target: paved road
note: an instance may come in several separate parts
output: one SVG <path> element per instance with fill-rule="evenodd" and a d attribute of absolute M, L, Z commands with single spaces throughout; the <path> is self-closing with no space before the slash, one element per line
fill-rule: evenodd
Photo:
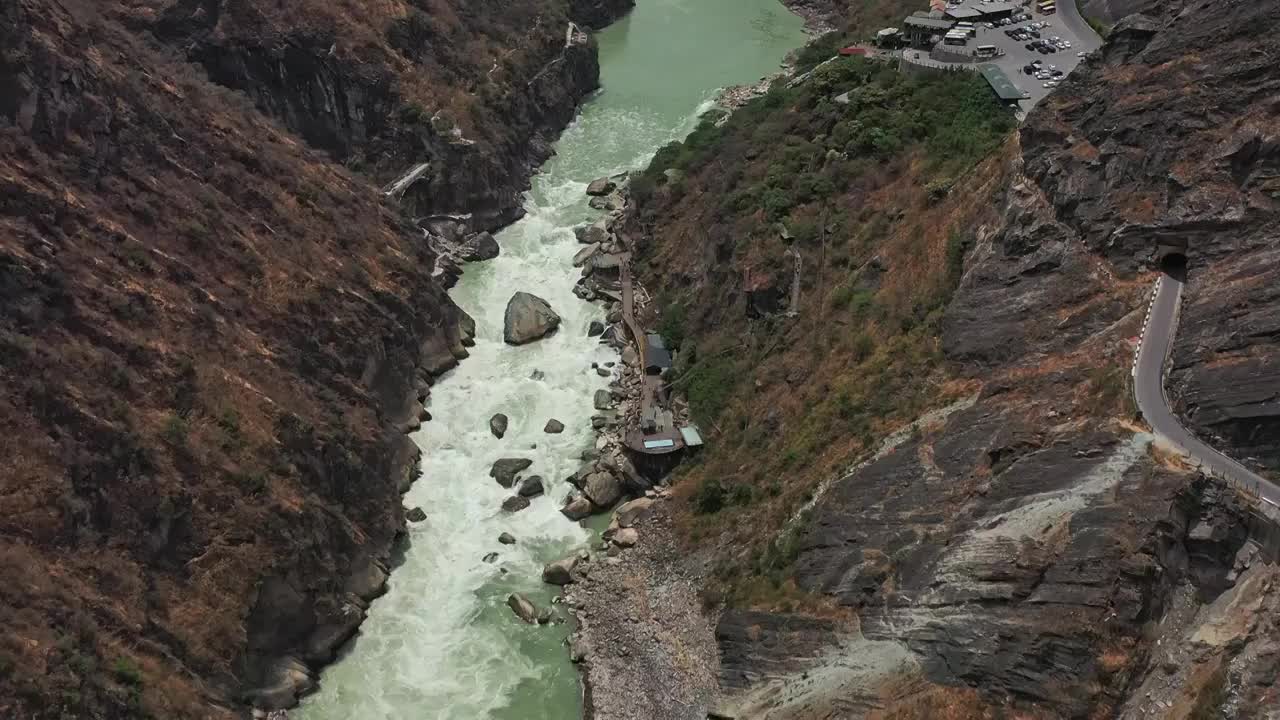
<path fill-rule="evenodd" d="M 1204 443 L 1186 429 L 1170 409 L 1164 389 L 1164 365 L 1177 330 L 1178 312 L 1183 283 L 1170 275 L 1163 275 L 1159 281 L 1134 368 L 1134 386 L 1138 408 L 1156 433 L 1180 448 L 1206 472 L 1231 481 L 1256 493 L 1265 502 L 1280 508 L 1280 487 Z"/>

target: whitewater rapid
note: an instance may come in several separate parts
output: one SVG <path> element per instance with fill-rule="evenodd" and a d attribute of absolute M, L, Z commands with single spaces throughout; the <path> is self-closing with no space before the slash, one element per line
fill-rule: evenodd
<path fill-rule="evenodd" d="M 785 53 L 803 42 L 800 21 L 771 0 L 641 0 L 632 15 L 598 35 L 603 89 L 558 140 L 556 154 L 534 178 L 525 201 L 526 216 L 496 235 L 502 253 L 494 260 L 469 265 L 450 296 L 476 320 L 476 341 L 469 358 L 434 385 L 428 406 L 434 419 L 412 437 L 423 450 L 422 476 L 404 498 L 405 507 L 422 507 L 428 519 L 410 526 L 409 545 L 392 572 L 387 595 L 375 601 L 356 639 L 322 676 L 320 688 L 290 716 L 311 720 L 471 719 L 566 720 L 581 714 L 580 684 L 562 644 L 570 624 L 538 626 L 518 622 L 504 602 L 510 593 L 523 592 L 540 607 L 549 607 L 556 589 L 539 582 L 543 564 L 589 545 L 592 534 L 558 512 L 571 475 L 596 440 L 590 425 L 594 393 L 609 383 L 592 368 L 618 362 L 618 354 L 585 334 L 591 320 L 605 320 L 605 307 L 578 299 L 571 292 L 579 273 L 570 263 L 579 247 L 572 228 L 602 215 L 588 207 L 584 189 L 593 178 L 641 167 L 659 147 L 688 133 L 721 86 L 752 81 L 775 69 Z M 557 334 L 518 348 L 502 343 L 502 319 L 507 300 L 518 290 L 544 297 L 563 319 Z M 541 475 L 547 492 L 522 511 L 511 515 L 498 508 L 511 493 L 488 476 L 494 459 L 519 456 L 534 461 L 524 475 Z M 488 418 L 500 411 L 510 418 L 503 440 L 490 434 Z M 544 434 L 543 426 L 553 417 L 566 425 L 563 434 Z M 504 531 L 518 538 L 512 547 L 497 542 Z M 485 563 L 484 556 L 496 552 L 497 562 Z"/>

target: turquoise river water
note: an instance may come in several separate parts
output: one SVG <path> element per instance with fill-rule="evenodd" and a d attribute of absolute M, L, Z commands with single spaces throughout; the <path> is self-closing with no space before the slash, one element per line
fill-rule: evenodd
<path fill-rule="evenodd" d="M 410 547 L 391 577 L 387 595 L 375 601 L 357 637 L 321 678 L 320 689 L 290 715 L 305 720 L 570 720 L 581 715 L 581 685 L 563 644 L 571 624 L 532 626 L 521 624 L 504 604 L 509 593 L 524 592 L 541 607 L 549 605 L 554 589 L 539 582 L 542 565 L 590 542 L 590 533 L 557 512 L 581 452 L 595 441 L 590 425 L 593 393 L 608 384 L 591 369 L 591 363 L 617 362 L 616 353 L 585 336 L 589 321 L 604 318 L 601 306 L 581 301 L 570 292 L 579 273 L 569 262 L 578 248 L 571 228 L 599 215 L 586 206 L 585 185 L 594 178 L 640 167 L 661 146 L 688 133 L 722 86 L 752 82 L 776 70 L 787 52 L 803 44 L 802 22 L 774 0 L 639 0 L 632 14 L 598 34 L 602 88 L 558 141 L 555 156 L 542 167 L 526 197 L 527 216 L 498 234 L 501 256 L 469 267 L 451 295 L 477 321 L 477 341 L 469 359 L 435 385 L 429 406 L 434 418 L 413 438 L 424 450 L 423 476 L 404 499 L 406 507 L 422 506 L 429 519 L 410 527 Z M 557 335 L 516 348 L 502 343 L 502 314 L 509 296 L 520 289 L 545 297 L 564 320 Z M 497 457 L 531 457 L 548 490 L 526 510 L 510 516 L 497 511 L 507 492 L 487 476 L 489 467 Z M 510 416 L 510 427 L 502 441 L 489 434 L 488 418 L 498 411 Z M 542 427 L 552 416 L 566 425 L 563 435 L 544 435 Z M 496 537 L 505 530 L 519 538 L 515 546 L 500 545 Z M 496 564 L 481 561 L 490 552 L 500 553 Z"/>

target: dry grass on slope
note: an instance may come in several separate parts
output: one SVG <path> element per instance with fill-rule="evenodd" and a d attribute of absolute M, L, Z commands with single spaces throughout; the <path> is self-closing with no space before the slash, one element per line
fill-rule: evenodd
<path fill-rule="evenodd" d="M 817 484 L 877 446 L 884 437 L 925 412 L 973 393 L 972 382 L 954 381 L 942 357 L 937 323 L 961 275 L 965 250 L 1000 222 L 1003 193 L 1017 149 L 1014 142 L 975 166 L 985 150 L 949 144 L 950 120 L 912 124 L 932 108 L 915 104 L 948 97 L 951 107 L 966 105 L 967 86 L 914 86 L 859 64 L 854 72 L 855 111 L 845 111 L 824 98 L 848 88 L 842 70 L 789 97 L 768 97 L 714 134 L 704 126 L 681 147 L 661 152 L 646 177 L 672 164 L 682 172 L 651 189 L 641 179 L 641 227 L 653 235 L 641 251 L 642 274 L 662 308 L 652 324 L 681 341 L 692 366 L 677 380 L 710 441 L 700 457 L 680 468 L 676 491 L 685 501 L 679 523 L 688 537 L 732 550 L 724 568 L 748 604 L 775 603 L 779 592 L 791 601 L 803 602 L 787 580 L 788 540 L 777 533 L 811 497 Z M 1000 128 L 982 125 L 998 108 L 982 108 L 977 90 L 968 136 L 1000 140 Z M 796 253 L 800 253 L 799 306 L 790 305 Z"/>

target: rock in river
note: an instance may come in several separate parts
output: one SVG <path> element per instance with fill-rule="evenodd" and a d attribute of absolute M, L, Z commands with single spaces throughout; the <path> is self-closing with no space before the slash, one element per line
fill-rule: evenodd
<path fill-rule="evenodd" d="M 587 477 L 582 489 L 583 494 L 596 506 L 601 509 L 607 509 L 613 506 L 622 496 L 621 484 L 613 474 L 606 472 L 595 472 Z"/>
<path fill-rule="evenodd" d="M 424 521 L 427 517 L 425 512 L 419 507 L 415 507 L 408 510 L 405 516 L 407 521 L 416 523 Z"/>
<path fill-rule="evenodd" d="M 532 460 L 521 458 L 503 458 L 494 462 L 489 475 L 497 480 L 499 484 L 506 488 L 512 487 L 514 483 L 516 474 L 532 466 Z"/>
<path fill-rule="evenodd" d="M 602 196 L 592 197 L 588 204 L 593 209 L 610 212 L 622 210 L 625 206 L 625 202 L 621 195 L 617 193 L 613 193 L 606 196 Z"/>
<path fill-rule="evenodd" d="M 583 267 L 592 256 L 599 252 L 600 248 L 598 244 L 592 243 L 583 248 L 576 253 L 572 260 L 573 267 Z"/>
<path fill-rule="evenodd" d="M 588 517 L 593 511 L 593 506 L 590 500 L 581 495 L 575 495 L 562 507 L 561 511 L 568 519 L 576 521 Z"/>
<path fill-rule="evenodd" d="M 518 494 L 523 497 L 534 497 L 544 493 L 543 479 L 539 476 L 535 475 L 524 480 L 520 485 Z"/>
<path fill-rule="evenodd" d="M 498 256 L 500 249 L 498 244 L 490 232 L 481 232 L 469 237 L 459 250 L 459 256 L 466 261 L 482 261 L 491 259 Z"/>
<path fill-rule="evenodd" d="M 498 540 L 501 544 L 507 545 L 511 545 L 516 543 L 516 538 L 509 533 L 504 532 L 499 535 Z"/>
<path fill-rule="evenodd" d="M 608 241 L 609 234 L 607 224 L 605 220 L 602 219 L 588 226 L 581 226 L 575 229 L 575 236 L 579 243 L 586 244 L 595 244 L 600 245 Z"/>
<path fill-rule="evenodd" d="M 503 501 L 501 508 L 504 512 L 514 513 L 530 507 L 530 500 L 526 497 L 517 495 L 509 497 Z"/>
<path fill-rule="evenodd" d="M 593 400 L 594 400 L 594 407 L 599 410 L 605 410 L 610 408 L 613 402 L 612 397 L 608 390 L 600 389 L 595 392 Z"/>
<path fill-rule="evenodd" d="M 558 434 L 564 432 L 565 426 L 558 420 L 553 418 L 548 420 L 544 428 L 544 432 L 550 434 Z"/>
<path fill-rule="evenodd" d="M 538 612 L 536 608 L 530 600 L 522 594 L 517 593 L 509 596 L 507 602 L 508 605 L 517 617 L 528 624 L 537 624 Z"/>
<path fill-rule="evenodd" d="M 553 332 L 559 326 L 561 319 L 544 299 L 525 292 L 516 292 L 509 301 L 506 307 L 504 319 L 504 342 L 514 345 L 525 344 L 539 339 Z"/>
<path fill-rule="evenodd" d="M 604 323 L 598 320 L 592 320 L 588 329 L 588 337 L 594 337 L 602 335 L 605 331 L 605 327 Z"/>
<path fill-rule="evenodd" d="M 501 439 L 504 435 L 508 427 L 509 419 L 505 414 L 497 413 L 490 418 L 489 426 L 492 433 L 496 438 Z"/>
<path fill-rule="evenodd" d="M 591 182 L 586 189 L 586 194 L 590 196 L 602 196 L 607 195 L 616 189 L 616 183 L 608 177 L 602 177 Z"/>
<path fill-rule="evenodd" d="M 542 575 L 543 582 L 561 586 L 570 584 L 574 582 L 572 573 L 579 560 L 576 554 L 548 564 L 544 568 Z"/>

